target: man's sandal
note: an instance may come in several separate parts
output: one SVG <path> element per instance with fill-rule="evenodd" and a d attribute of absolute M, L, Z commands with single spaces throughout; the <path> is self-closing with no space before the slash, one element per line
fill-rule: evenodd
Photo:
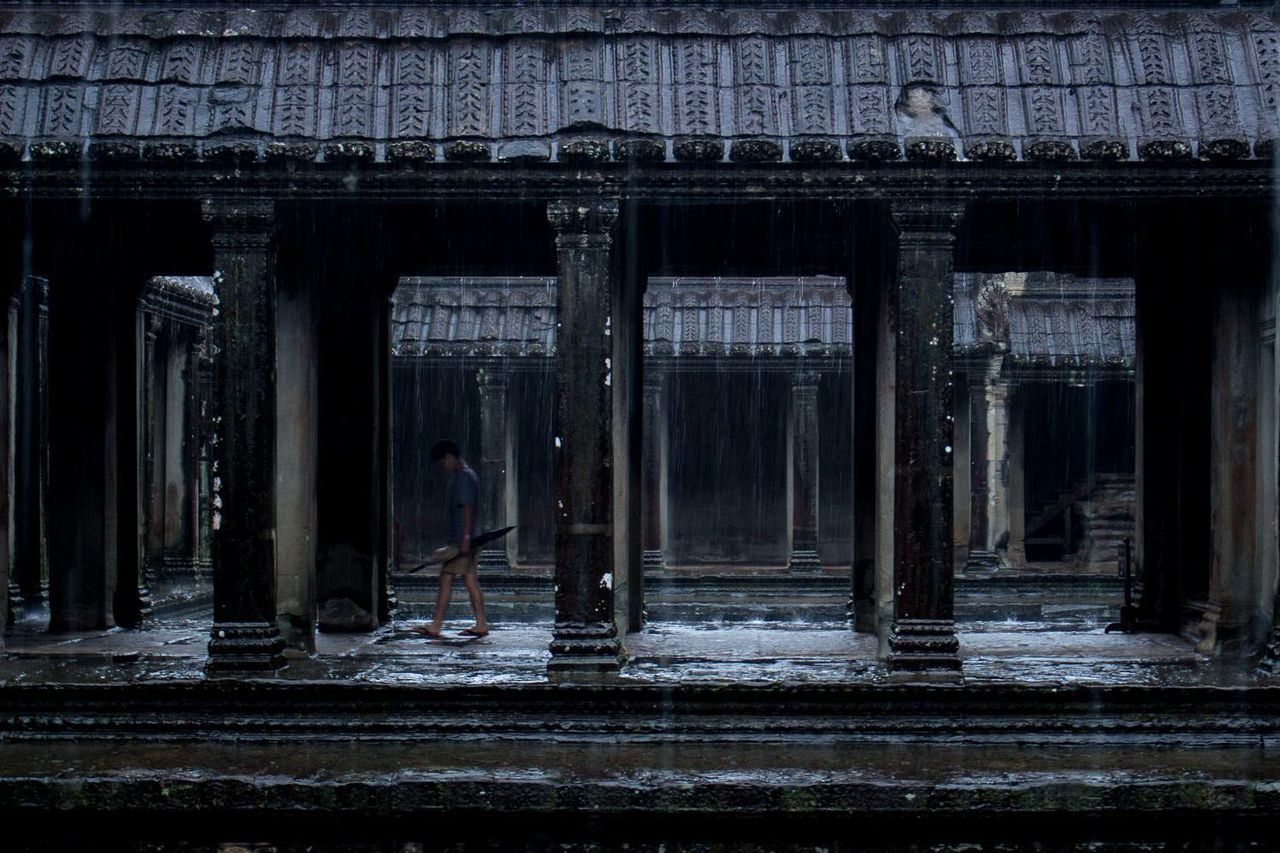
<path fill-rule="evenodd" d="M 424 636 L 430 639 L 439 639 L 443 636 L 441 631 L 432 631 L 428 626 L 422 625 L 411 627 L 409 630 L 413 633 Z"/>
<path fill-rule="evenodd" d="M 465 636 L 475 638 L 482 638 L 489 635 L 489 631 L 481 631 L 471 628 L 460 630 L 459 634 Z"/>

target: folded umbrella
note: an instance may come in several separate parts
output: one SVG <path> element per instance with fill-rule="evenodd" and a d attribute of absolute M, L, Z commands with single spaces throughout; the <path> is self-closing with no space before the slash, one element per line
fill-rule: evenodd
<path fill-rule="evenodd" d="M 517 527 L 514 525 L 484 532 L 473 537 L 471 541 L 473 551 L 477 550 L 482 546 L 490 542 L 498 539 L 504 536 Z M 407 571 L 407 573 L 414 573 L 431 565 L 444 562 L 444 560 L 437 557 L 421 564 Z"/>

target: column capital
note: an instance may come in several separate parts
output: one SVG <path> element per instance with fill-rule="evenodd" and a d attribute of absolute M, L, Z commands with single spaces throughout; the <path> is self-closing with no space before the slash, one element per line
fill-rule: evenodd
<path fill-rule="evenodd" d="M 485 366 L 477 369 L 476 375 L 478 384 L 482 391 L 503 389 L 507 386 L 509 378 L 509 372 L 506 367 L 496 366 Z"/>
<path fill-rule="evenodd" d="M 201 211 L 203 220 L 213 228 L 215 248 L 260 247 L 269 239 L 274 228 L 276 217 L 275 202 L 270 200 L 227 201 L 206 199 L 202 202 Z"/>
<path fill-rule="evenodd" d="M 791 386 L 796 389 L 813 387 L 814 388 L 819 385 L 821 376 L 820 372 L 815 370 L 797 369 L 791 373 Z"/>
<path fill-rule="evenodd" d="M 557 247 L 562 247 L 593 244 L 607 246 L 611 241 L 611 233 L 618 220 L 619 207 L 617 198 L 596 198 L 550 202 L 547 207 L 548 220 L 556 232 Z"/>
<path fill-rule="evenodd" d="M 965 212 L 965 206 L 962 202 L 922 199 L 912 200 L 901 200 L 890 202 L 890 220 L 901 242 L 952 242 Z"/>
<path fill-rule="evenodd" d="M 144 322 L 144 331 L 146 343 L 153 346 L 157 340 L 161 325 L 162 325 L 159 313 L 154 306 L 148 303 L 143 303 L 139 307 L 143 314 Z"/>

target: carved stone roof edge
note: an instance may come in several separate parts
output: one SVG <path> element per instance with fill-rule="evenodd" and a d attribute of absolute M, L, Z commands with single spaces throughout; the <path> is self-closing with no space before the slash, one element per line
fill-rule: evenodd
<path fill-rule="evenodd" d="M 648 278 L 648 287 L 698 287 L 719 286 L 739 288 L 754 286 L 766 288 L 821 287 L 846 288 L 846 281 L 844 277 L 827 275 L 814 275 L 810 276 L 653 276 Z"/>
<path fill-rule="evenodd" d="M 168 319 L 199 326 L 208 325 L 212 320 L 217 300 L 212 277 L 204 276 L 154 276 L 146 282 L 139 296 L 139 304 L 145 310 L 154 312 Z"/>
<path fill-rule="evenodd" d="M 599 34 L 815 35 L 819 36 L 932 34 L 940 36 L 1054 34 L 1128 30 L 1140 19 L 1144 27 L 1174 35 L 1182 31 L 1187 15 L 1214 21 L 1229 29 L 1274 23 L 1267 6 L 1246 4 L 1228 9 L 1201 3 L 1169 3 L 1150 13 L 1118 3 L 1075 3 L 1060 9 L 1035 6 L 992 9 L 961 2 L 948 7 L 882 2 L 862 8 L 839 5 L 737 3 L 733 8 L 708 8 L 706 4 L 632 4 L 614 7 L 588 5 L 527 7 L 496 2 L 481 6 L 439 5 L 429 8 L 388 4 L 347 4 L 342 7 L 302 8 L 283 6 L 263 8 L 191 3 L 184 10 L 158 4 L 133 4 L 108 10 L 99 5 L 23 4 L 0 3 L 0 32 L 23 35 L 171 38 L 295 38 L 392 40 L 445 38 L 464 35 L 485 36 Z"/>
<path fill-rule="evenodd" d="M 455 288 L 476 289 L 500 287 L 541 287 L 554 286 L 558 280 L 555 276 L 400 276 L 397 287 L 422 288 Z"/>

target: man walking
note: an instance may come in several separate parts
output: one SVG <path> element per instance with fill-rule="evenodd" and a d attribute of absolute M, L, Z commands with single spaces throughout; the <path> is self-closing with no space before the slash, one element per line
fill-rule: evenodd
<path fill-rule="evenodd" d="M 449 544 L 437 551 L 436 556 L 443 564 L 439 578 L 439 588 L 433 619 L 429 624 L 417 626 L 411 630 L 433 639 L 441 636 L 444 618 L 451 599 L 454 578 L 460 575 L 467 590 L 475 617 L 475 625 L 460 632 L 463 636 L 477 638 L 486 636 L 489 632 L 483 594 L 478 582 L 477 572 L 478 552 L 472 548 L 479 497 L 479 482 L 475 471 L 462 459 L 459 446 L 451 440 L 441 440 L 432 447 L 429 460 L 450 477 L 448 488 Z"/>

